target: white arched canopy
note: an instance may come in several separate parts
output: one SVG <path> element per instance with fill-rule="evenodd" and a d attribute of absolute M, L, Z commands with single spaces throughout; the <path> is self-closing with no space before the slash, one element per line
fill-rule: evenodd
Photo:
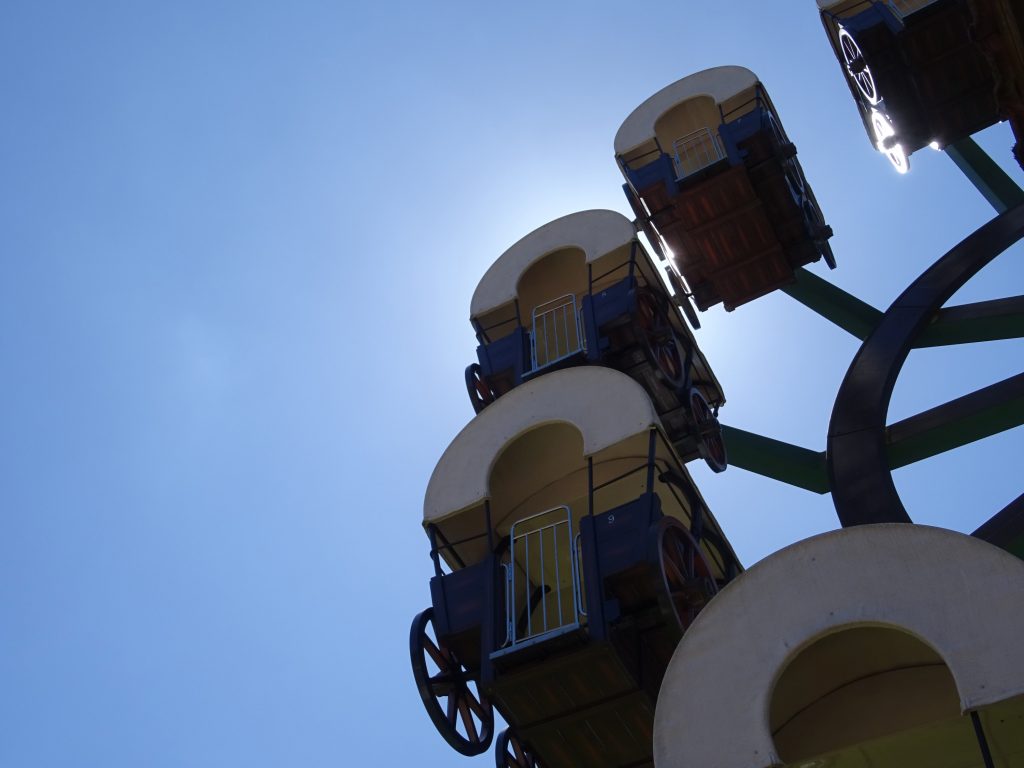
<path fill-rule="evenodd" d="M 941 529 L 909 524 L 884 524 L 842 529 L 794 544 L 753 566 L 715 598 L 687 631 L 668 667 L 657 703 L 654 738 L 655 763 L 659 766 L 704 765 L 720 768 L 764 768 L 783 764 L 773 730 L 771 706 L 802 714 L 818 703 L 813 739 L 821 736 L 821 726 L 835 727 L 838 694 L 867 718 L 874 699 L 851 689 L 868 678 L 888 675 L 888 689 L 913 700 L 914 690 L 942 692 L 951 673 L 952 721 L 944 722 L 947 749 L 959 738 L 965 750 L 976 750 L 971 724 L 958 713 L 980 709 L 993 751 L 1024 758 L 1024 730 L 1017 727 L 1024 712 L 1024 562 L 979 539 Z M 896 740 L 902 726 L 888 723 L 891 737 L 859 745 L 863 760 L 889 759 L 901 746 Z M 916 714 L 919 720 L 942 710 L 925 701 Z M 922 737 L 912 744 L 922 750 L 935 749 L 936 740 Z M 865 667 L 851 677 L 851 663 Z"/>
<path fill-rule="evenodd" d="M 632 241 L 637 236 L 631 221 L 621 214 L 610 210 L 589 210 L 571 214 L 552 221 L 526 235 L 503 253 L 490 267 L 479 282 L 471 301 L 471 317 L 475 318 L 492 311 L 516 299 L 519 280 L 529 267 L 545 256 L 557 250 L 573 248 L 583 251 L 587 263 L 591 263 Z"/>
<path fill-rule="evenodd" d="M 571 424 L 582 436 L 583 456 L 592 456 L 660 424 L 655 408 L 643 388 L 626 374 L 605 367 L 582 366 L 546 374 L 521 385 L 493 403 L 467 425 L 445 450 L 429 481 L 424 502 L 423 523 L 437 522 L 480 505 L 490 494 L 489 482 L 491 469 L 505 447 L 519 435 L 546 423 L 561 422 Z"/>
<path fill-rule="evenodd" d="M 700 96 L 708 96 L 718 105 L 758 84 L 758 79 L 752 71 L 740 66 L 721 66 L 701 71 L 684 78 L 662 89 L 646 100 L 629 115 L 620 127 L 615 137 L 614 148 L 617 156 L 622 156 L 655 138 L 657 121 L 674 107 Z"/>

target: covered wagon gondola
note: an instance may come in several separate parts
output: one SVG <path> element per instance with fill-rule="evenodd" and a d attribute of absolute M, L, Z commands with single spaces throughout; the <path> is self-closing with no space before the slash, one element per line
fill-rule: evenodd
<path fill-rule="evenodd" d="M 638 383 L 621 372 L 595 365 L 560 370 L 522 384 L 475 417 L 449 445 L 433 472 L 426 494 L 423 523 L 430 541 L 435 573 L 430 582 L 432 605 L 413 620 L 410 638 L 412 670 L 426 710 L 447 743 L 464 754 L 480 754 L 492 740 L 495 709 L 511 727 L 497 745 L 503 753 L 515 748 L 543 765 L 600 768 L 650 765 L 654 703 L 666 665 L 679 638 L 705 603 L 742 569 L 735 554 L 670 445 L 649 397 Z"/>
<path fill-rule="evenodd" d="M 996 80 L 986 50 L 975 40 L 975 9 L 982 5 L 965 0 L 817 0 L 821 18 L 870 140 L 901 174 L 909 169 L 909 155 L 925 146 L 943 147 L 996 123 L 1000 118 Z"/>
<path fill-rule="evenodd" d="M 694 314 L 677 275 L 670 267 L 670 278 L 678 288 L 673 296 L 667 291 L 654 262 L 640 242 L 630 220 L 611 210 L 589 210 L 568 215 L 546 224 L 518 241 L 494 262 L 479 283 L 471 301 L 471 320 L 478 339 L 477 361 L 466 369 L 466 386 L 476 412 L 525 381 L 559 368 L 582 364 L 607 365 L 625 371 L 642 384 L 654 402 L 671 441 L 685 461 L 701 455 L 718 472 L 728 464 L 715 413 L 724 402 L 722 390 L 681 313 L 680 306 Z"/>
<path fill-rule="evenodd" d="M 655 247 L 667 246 L 698 307 L 703 310 L 721 302 L 727 311 L 793 281 L 794 269 L 824 258 L 831 268 L 835 266 L 828 240 L 831 234 L 767 92 L 752 71 L 735 65 L 699 71 L 659 91 L 633 111 L 618 130 L 614 144 L 617 161 L 626 180 L 624 190 L 635 213 Z"/>

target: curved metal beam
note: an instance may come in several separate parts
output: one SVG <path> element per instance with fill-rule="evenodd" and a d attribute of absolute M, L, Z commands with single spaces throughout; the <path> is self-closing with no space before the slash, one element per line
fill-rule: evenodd
<path fill-rule="evenodd" d="M 909 286 L 890 307 L 858 351 L 840 387 L 831 416 L 827 439 L 826 466 L 834 503 L 843 527 L 876 522 L 911 522 L 892 481 L 886 447 L 886 416 L 892 392 L 899 372 L 917 337 L 944 303 L 969 279 L 1008 247 L 1024 236 L 1024 204 L 1000 215 L 980 228 L 939 259 Z"/>

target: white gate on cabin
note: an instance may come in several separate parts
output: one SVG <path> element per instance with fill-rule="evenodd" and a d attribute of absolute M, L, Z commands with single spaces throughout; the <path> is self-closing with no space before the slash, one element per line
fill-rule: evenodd
<path fill-rule="evenodd" d="M 532 370 L 536 371 L 561 361 L 579 352 L 585 348 L 584 336 L 580 317 L 576 307 L 576 297 L 571 293 L 540 305 L 533 310 L 532 317 L 531 350 L 531 362 Z"/>
<path fill-rule="evenodd" d="M 710 128 L 704 127 L 675 140 L 673 144 L 674 162 L 677 178 L 681 179 L 698 171 L 722 159 L 725 155 L 718 137 Z"/>
<path fill-rule="evenodd" d="M 571 630 L 580 625 L 580 617 L 586 615 L 582 605 L 578 559 L 578 536 L 573 536 L 571 509 L 566 506 L 560 506 L 516 521 L 510 532 L 510 562 L 505 564 L 507 633 L 505 646 L 512 647 L 560 632 Z"/>

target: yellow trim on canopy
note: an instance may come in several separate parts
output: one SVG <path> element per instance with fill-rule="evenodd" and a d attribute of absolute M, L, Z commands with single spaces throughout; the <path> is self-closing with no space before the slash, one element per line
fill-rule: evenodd
<path fill-rule="evenodd" d="M 632 223 L 622 214 L 609 210 L 588 210 L 571 214 L 552 221 L 528 234 L 508 249 L 494 262 L 481 279 L 472 297 L 470 314 L 474 318 L 492 311 L 516 299 L 519 280 L 529 267 L 545 256 L 557 250 L 576 248 L 583 251 L 588 264 L 631 242 L 636 236 Z"/>
<path fill-rule="evenodd" d="M 517 437 L 535 427 L 551 422 L 563 422 L 573 425 L 583 437 L 583 455 L 591 456 L 661 424 L 655 409 L 645 390 L 629 376 L 613 369 L 596 366 L 584 366 L 550 373 L 523 384 L 491 404 L 459 433 L 442 455 L 429 481 L 424 502 L 424 523 L 437 522 L 464 510 L 476 507 L 489 497 L 490 471 L 503 449 Z"/>
<path fill-rule="evenodd" d="M 614 147 L 616 155 L 623 155 L 653 139 L 656 135 L 655 127 L 658 120 L 673 108 L 697 96 L 710 96 L 718 105 L 758 84 L 757 76 L 750 70 L 739 66 L 721 66 L 701 71 L 684 78 L 660 90 L 637 107 L 625 120 L 615 136 Z"/>

